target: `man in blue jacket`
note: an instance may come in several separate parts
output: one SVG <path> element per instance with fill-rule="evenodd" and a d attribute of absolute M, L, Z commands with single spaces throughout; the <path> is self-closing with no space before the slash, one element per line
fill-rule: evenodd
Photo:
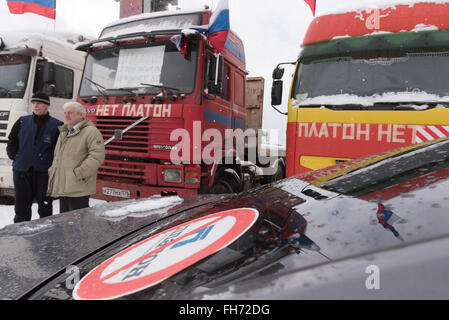
<path fill-rule="evenodd" d="M 14 223 L 17 223 L 31 220 L 32 213 L 31 209 L 33 201 L 36 200 L 38 204 L 38 213 L 41 218 L 53 215 L 52 199 L 46 196 L 48 181 L 48 170 L 53 161 L 55 147 L 59 133 L 58 127 L 64 123 L 50 116 L 48 110 L 50 106 L 50 101 L 49 96 L 42 92 L 38 92 L 33 95 L 31 100 L 33 111 L 32 115 L 24 116 L 18 119 L 11 130 L 8 140 L 7 149 L 8 156 L 13 162 L 13 176 L 15 191 L 15 212 Z"/>

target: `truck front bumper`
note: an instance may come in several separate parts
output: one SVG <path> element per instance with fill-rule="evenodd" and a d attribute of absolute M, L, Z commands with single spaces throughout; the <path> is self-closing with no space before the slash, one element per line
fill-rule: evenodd
<path fill-rule="evenodd" d="M 120 182 L 116 182 L 100 180 L 97 183 L 97 190 L 96 194 L 92 196 L 94 198 L 109 201 L 120 201 L 129 199 L 133 199 L 146 198 L 155 195 L 159 195 L 163 192 L 175 193 L 179 195 L 194 195 L 198 194 L 198 189 L 191 189 L 171 187 L 162 187 L 142 185 L 130 184 Z"/>
<path fill-rule="evenodd" d="M 3 196 L 12 197 L 14 196 L 14 189 L 13 176 L 12 165 L 11 167 L 12 162 L 8 159 L 0 159 L 0 197 L 5 197 Z"/>

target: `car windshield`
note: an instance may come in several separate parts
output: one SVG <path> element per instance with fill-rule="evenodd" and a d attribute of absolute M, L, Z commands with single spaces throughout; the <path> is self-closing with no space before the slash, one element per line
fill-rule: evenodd
<path fill-rule="evenodd" d="M 99 96 L 99 91 L 111 95 L 129 95 L 129 90 L 123 90 L 123 88 L 131 89 L 142 88 L 146 94 L 160 94 L 161 87 L 176 89 L 176 93 L 187 94 L 193 92 L 195 85 L 195 79 L 198 54 L 198 45 L 194 42 L 190 42 L 190 50 L 187 56 L 180 54 L 175 45 L 170 41 L 158 41 L 148 45 L 143 43 L 97 50 L 92 52 L 88 55 L 80 90 L 80 96 Z"/>
<path fill-rule="evenodd" d="M 0 55 L 0 99 L 15 98 L 23 98 L 26 89 L 28 78 L 30 63 L 30 57 L 21 55 Z"/>
<path fill-rule="evenodd" d="M 313 104 L 313 98 L 322 97 L 331 97 L 328 103 L 339 103 L 335 96 L 378 97 L 381 102 L 390 101 L 392 97 L 396 101 L 406 101 L 438 100 L 444 97 L 445 102 L 449 100 L 449 52 L 434 52 L 432 53 L 407 53 L 377 57 L 367 56 L 370 53 L 362 54 L 357 57 L 335 57 L 328 59 L 315 60 L 310 58 L 301 61 L 296 77 L 292 96 L 299 104 L 304 105 Z"/>
<path fill-rule="evenodd" d="M 388 188 L 395 185 L 406 184 L 403 188 L 408 189 L 428 185 L 442 179 L 448 179 L 449 173 L 449 140 L 444 140 L 431 145 L 417 148 L 413 147 L 405 148 L 404 152 L 395 153 L 381 161 L 375 161 L 374 163 L 349 172 L 336 178 L 319 184 L 321 188 L 347 195 L 359 197 L 376 191 Z M 423 181 L 412 183 L 411 180 L 420 178 L 423 177 Z"/>

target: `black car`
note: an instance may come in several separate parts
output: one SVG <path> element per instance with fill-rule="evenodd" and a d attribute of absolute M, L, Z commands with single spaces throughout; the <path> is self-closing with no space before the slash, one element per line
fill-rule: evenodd
<path fill-rule="evenodd" d="M 435 141 L 379 154 L 304 174 L 236 195 L 217 195 L 178 197 L 157 197 L 106 204 L 17 225 L 11 225 L 0 230 L 0 299 L 34 299 L 57 300 L 82 299 L 185 299 L 189 300 L 204 299 L 230 300 L 241 299 L 449 299 L 449 170 L 449 138 Z"/>

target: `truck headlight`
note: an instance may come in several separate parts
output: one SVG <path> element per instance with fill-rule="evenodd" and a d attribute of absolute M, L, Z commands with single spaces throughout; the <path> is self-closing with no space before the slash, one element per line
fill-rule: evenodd
<path fill-rule="evenodd" d="M 182 181 L 182 171 L 179 169 L 164 169 L 162 173 L 163 175 L 163 179 L 165 182 L 174 183 L 181 183 Z"/>

